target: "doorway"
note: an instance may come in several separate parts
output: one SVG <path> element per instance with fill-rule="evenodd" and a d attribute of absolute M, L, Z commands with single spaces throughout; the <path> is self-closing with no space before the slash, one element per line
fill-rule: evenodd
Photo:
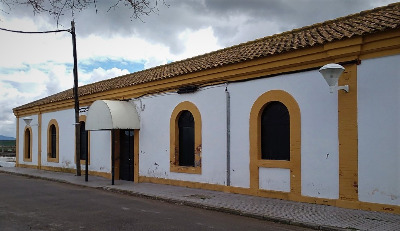
<path fill-rule="evenodd" d="M 134 130 L 119 130 L 119 144 L 120 142 L 119 149 L 119 179 L 123 180 L 132 181 L 134 180 Z"/>

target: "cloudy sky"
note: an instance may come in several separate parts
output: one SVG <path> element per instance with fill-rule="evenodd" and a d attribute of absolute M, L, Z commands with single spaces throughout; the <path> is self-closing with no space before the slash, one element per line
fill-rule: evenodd
<path fill-rule="evenodd" d="M 108 10 L 113 1 L 97 0 L 97 13 L 93 6 L 73 15 L 76 23 L 77 37 L 79 81 L 82 85 L 164 64 L 267 36 L 381 6 L 387 5 L 398 0 L 165 0 L 166 4 L 158 4 L 158 10 L 148 16 L 143 16 L 140 20 L 131 18 L 131 12 L 122 6 Z M 72 69 L 73 65 L 71 36 L 68 32 L 47 34 L 19 34 L 0 31 L 0 135 L 15 137 L 15 117 L 12 112 L 13 108 L 73 87 L 73 78 Z M 0 28 L 28 31 L 41 31 L 70 28 L 71 14 L 65 14 L 58 23 L 50 16 L 43 14 L 35 15 L 29 7 L 13 6 L 9 9 L 0 1 Z"/>

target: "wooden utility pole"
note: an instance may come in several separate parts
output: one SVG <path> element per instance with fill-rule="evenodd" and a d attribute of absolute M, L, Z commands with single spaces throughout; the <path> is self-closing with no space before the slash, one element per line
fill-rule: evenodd
<path fill-rule="evenodd" d="M 75 25 L 74 21 L 71 21 L 71 30 L 70 32 L 72 35 L 73 50 L 74 66 L 73 72 L 74 76 L 74 86 L 73 90 L 75 103 L 75 140 L 76 146 L 75 144 L 76 151 L 75 149 L 76 157 L 75 155 L 76 165 L 76 174 L 77 176 L 81 176 L 80 155 L 80 131 L 79 112 L 79 108 L 78 87 L 78 78 L 77 59 L 76 38 L 75 29 Z M 86 163 L 88 162 L 86 159 Z M 86 179 L 87 181 L 87 177 L 86 175 Z"/>

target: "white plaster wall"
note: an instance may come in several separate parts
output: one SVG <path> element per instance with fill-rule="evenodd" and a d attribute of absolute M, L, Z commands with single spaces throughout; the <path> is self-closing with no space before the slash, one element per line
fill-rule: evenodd
<path fill-rule="evenodd" d="M 225 88 L 223 85 L 203 89 L 194 93 L 181 95 L 174 93 L 145 97 L 141 98 L 143 111 L 139 109 L 141 123 L 140 136 L 140 145 L 139 160 L 140 162 L 139 175 L 144 176 L 198 182 L 217 184 L 226 184 L 226 111 Z M 180 103 L 185 101 L 189 101 L 195 104 L 200 111 L 202 122 L 202 174 L 191 174 L 170 172 L 170 117 L 175 107 Z M 135 104 L 140 106 L 140 101 L 136 100 Z"/>
<path fill-rule="evenodd" d="M 277 191 L 290 192 L 290 169 L 270 168 L 259 168 L 259 188 L 261 189 Z"/>
<path fill-rule="evenodd" d="M 111 132 L 105 130 L 103 131 L 89 131 L 89 146 L 90 144 L 89 153 L 90 158 L 89 165 L 89 171 L 104 172 L 111 173 L 111 157 L 112 153 L 111 152 Z M 81 107 L 80 109 L 79 116 L 87 116 L 88 107 Z M 83 171 L 87 167 L 82 163 L 81 168 Z"/>
<path fill-rule="evenodd" d="M 228 88 L 231 94 L 231 185 L 239 187 L 249 187 L 249 119 L 251 108 L 258 97 L 264 93 L 271 90 L 284 90 L 293 96 L 297 102 L 300 108 L 301 118 L 301 175 L 302 195 L 314 197 L 329 198 L 338 198 L 338 129 L 337 92 L 330 94 L 328 85 L 317 70 L 305 72 L 279 76 L 233 84 L 230 84 Z"/>
<path fill-rule="evenodd" d="M 363 61 L 358 67 L 358 126 L 359 138 L 358 142 L 359 164 L 359 201 L 387 204 L 400 205 L 400 70 L 399 66 L 400 62 L 400 55 L 397 55 Z"/>
<path fill-rule="evenodd" d="M 141 101 L 135 100 L 139 108 L 142 104 L 143 111 L 138 109 L 141 119 L 140 142 L 140 175 L 153 177 L 218 184 L 226 184 L 226 104 L 225 85 L 207 88 L 195 93 L 180 95 L 174 93 L 141 98 Z M 270 90 L 284 90 L 293 96 L 299 104 L 301 115 L 301 168 L 302 194 L 306 196 L 326 198 L 338 198 L 338 133 L 337 92 L 330 94 L 328 86 L 317 70 L 293 74 L 238 83 L 229 84 L 228 87 L 231 97 L 231 186 L 249 188 L 249 119 L 251 107 L 256 99 L 264 93 Z M 202 159 L 202 174 L 170 173 L 169 168 L 169 145 L 170 117 L 175 106 L 184 101 L 191 101 L 198 107 L 202 117 L 203 126 L 202 131 L 203 146 Z M 266 186 L 285 191 L 287 188 L 286 183 L 280 187 L 276 186 Z M 261 179 L 269 179 L 264 173 L 273 170 L 261 170 Z"/>
<path fill-rule="evenodd" d="M 104 172 L 111 173 L 111 131 L 90 131 L 90 161 L 89 170 L 91 171 Z M 82 169 L 85 169 L 85 165 L 82 165 Z"/>
<path fill-rule="evenodd" d="M 30 115 L 29 117 L 32 118 L 31 124 L 30 126 L 32 130 L 32 144 L 31 142 L 32 148 L 32 154 L 31 152 L 32 157 L 32 161 L 30 162 L 25 162 L 23 158 L 24 156 L 24 141 L 25 129 L 28 127 L 24 121 L 23 118 L 25 118 L 29 116 L 27 116 L 20 118 L 19 119 L 19 138 L 18 142 L 19 148 L 18 152 L 19 162 L 20 164 L 31 165 L 37 165 L 38 163 L 38 125 L 37 127 L 38 121 L 38 116 L 36 115 Z"/>
<path fill-rule="evenodd" d="M 75 156 L 75 125 L 74 127 L 75 119 L 74 109 L 69 109 L 60 111 L 45 113 L 42 114 L 42 126 L 41 130 L 42 134 L 42 151 L 41 155 L 42 163 L 41 161 L 42 166 L 46 166 L 66 168 L 76 168 L 75 163 L 74 154 Z M 54 118 L 57 122 L 59 127 L 59 163 L 47 162 L 47 132 L 49 121 Z"/>
<path fill-rule="evenodd" d="M 42 114 L 42 166 L 47 166 L 67 168 L 76 168 L 75 159 L 75 115 L 74 109 L 70 109 L 61 111 L 46 113 Z M 111 135 L 110 131 L 90 131 L 90 161 L 89 170 L 91 171 L 106 172 L 111 172 Z M 54 119 L 57 121 L 59 128 L 59 163 L 47 162 L 47 130 L 50 119 Z M 84 164 L 80 166 L 82 170 L 86 169 Z M 79 114 L 84 115 L 87 113 L 85 112 Z"/>

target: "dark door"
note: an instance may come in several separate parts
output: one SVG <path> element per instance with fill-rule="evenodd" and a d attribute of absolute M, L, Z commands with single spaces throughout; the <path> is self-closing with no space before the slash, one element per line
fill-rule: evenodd
<path fill-rule="evenodd" d="M 123 180 L 133 181 L 134 179 L 134 172 L 133 168 L 134 164 L 134 131 L 132 130 L 120 130 L 120 179 Z"/>

